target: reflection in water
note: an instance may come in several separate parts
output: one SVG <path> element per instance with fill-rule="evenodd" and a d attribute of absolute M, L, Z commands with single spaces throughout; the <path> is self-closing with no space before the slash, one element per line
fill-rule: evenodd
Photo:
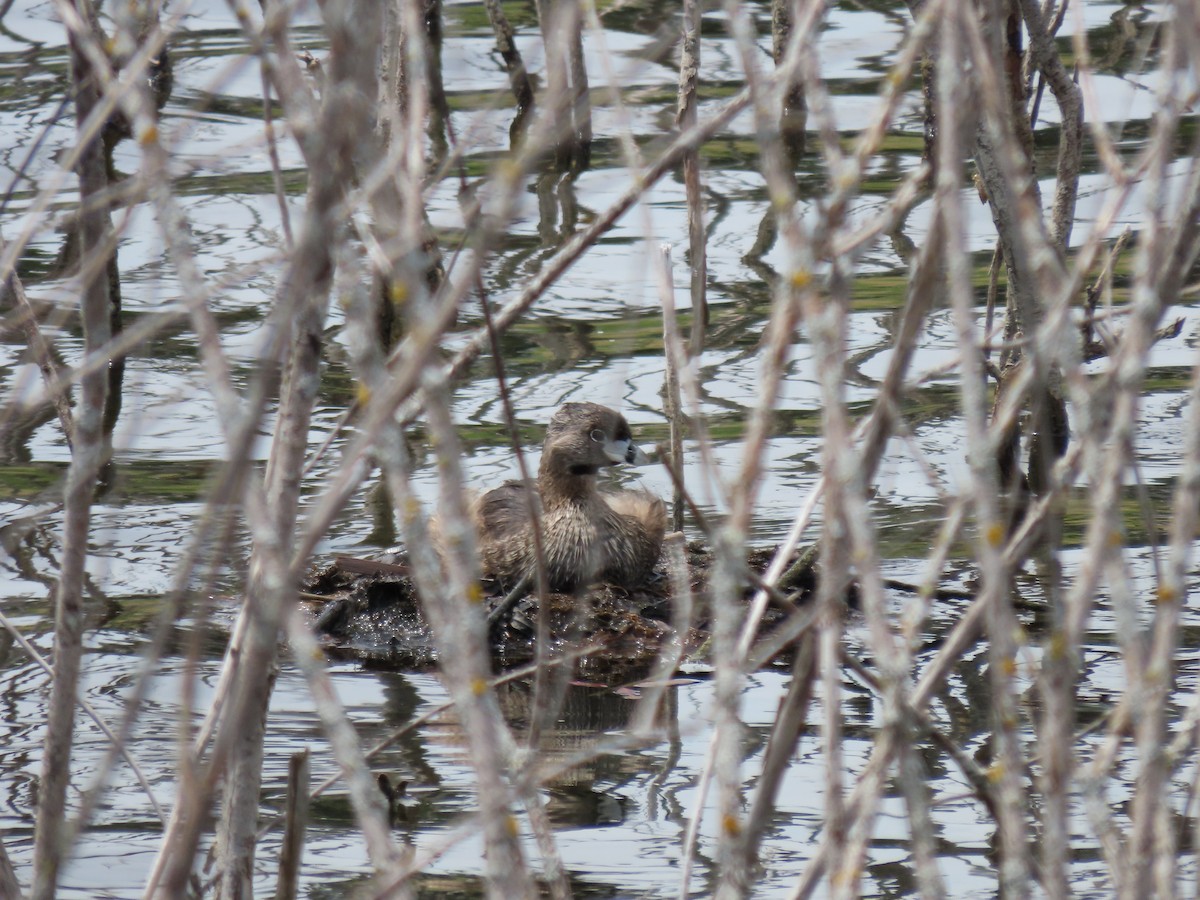
<path fill-rule="evenodd" d="M 574 234 L 578 227 L 579 212 L 576 196 L 576 175 L 570 172 L 563 174 L 556 171 L 543 171 L 535 180 L 538 203 L 538 233 L 545 247 L 557 248 Z"/>
<path fill-rule="evenodd" d="M 382 721 L 392 729 L 400 729 L 415 718 L 424 701 L 416 687 L 406 675 L 400 673 L 380 672 L 375 674 L 382 686 L 384 700 L 379 712 Z M 436 786 L 439 782 L 437 770 L 428 761 L 421 732 L 413 730 L 405 733 L 397 743 L 403 780 L 423 785 Z"/>
<path fill-rule="evenodd" d="M 398 538 L 393 501 L 385 479 L 379 478 L 368 491 L 366 502 L 373 528 L 362 540 L 363 544 L 370 547 L 390 548 L 397 544 Z"/>
<path fill-rule="evenodd" d="M 429 94 L 430 113 L 427 131 L 430 141 L 430 156 L 436 164 L 446 159 L 449 149 L 450 109 L 444 85 L 442 59 L 442 50 L 444 34 L 443 23 L 442 0 L 425 0 L 424 22 L 428 41 L 427 82 Z"/>

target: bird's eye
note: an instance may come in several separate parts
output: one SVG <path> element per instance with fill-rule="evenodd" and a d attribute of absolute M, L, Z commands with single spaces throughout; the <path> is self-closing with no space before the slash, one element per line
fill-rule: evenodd
<path fill-rule="evenodd" d="M 597 428 L 592 430 L 590 434 L 591 440 L 598 443 L 602 443 L 606 441 L 606 436 L 603 430 Z"/>

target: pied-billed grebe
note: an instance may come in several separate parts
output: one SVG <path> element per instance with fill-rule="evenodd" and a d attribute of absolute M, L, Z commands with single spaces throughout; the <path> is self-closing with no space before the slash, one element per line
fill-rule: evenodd
<path fill-rule="evenodd" d="M 666 527 L 666 507 L 661 499 L 640 491 L 599 492 L 596 478 L 600 469 L 622 463 L 646 463 L 646 455 L 634 444 L 625 418 L 609 408 L 588 401 L 564 404 L 552 417 L 544 444 L 537 480 L 545 564 L 551 590 L 568 592 L 603 580 L 629 589 L 644 583 L 658 560 Z M 477 498 L 472 507 L 485 574 L 510 585 L 536 571 L 536 558 L 525 485 L 520 481 L 510 481 Z"/>

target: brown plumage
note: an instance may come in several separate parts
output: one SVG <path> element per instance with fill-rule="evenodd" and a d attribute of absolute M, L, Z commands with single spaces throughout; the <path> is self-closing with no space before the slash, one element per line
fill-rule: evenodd
<path fill-rule="evenodd" d="M 568 592 L 602 580 L 631 589 L 645 582 L 658 560 L 666 525 L 666 509 L 662 500 L 642 491 L 599 492 L 596 477 L 601 468 L 619 464 L 645 462 L 645 455 L 632 442 L 629 426 L 621 414 L 595 403 L 566 403 L 555 413 L 549 425 L 537 478 L 544 556 L 551 590 Z M 484 572 L 510 586 L 525 575 L 535 573 L 536 559 L 525 486 L 521 481 L 510 481 L 477 498 L 472 507 Z"/>

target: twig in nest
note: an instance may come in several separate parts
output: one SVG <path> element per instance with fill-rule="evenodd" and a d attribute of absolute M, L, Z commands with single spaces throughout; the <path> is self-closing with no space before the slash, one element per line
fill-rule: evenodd
<path fill-rule="evenodd" d="M 499 625 L 526 594 L 532 583 L 532 578 L 526 573 L 503 599 L 488 615 L 487 622 L 489 633 Z"/>

